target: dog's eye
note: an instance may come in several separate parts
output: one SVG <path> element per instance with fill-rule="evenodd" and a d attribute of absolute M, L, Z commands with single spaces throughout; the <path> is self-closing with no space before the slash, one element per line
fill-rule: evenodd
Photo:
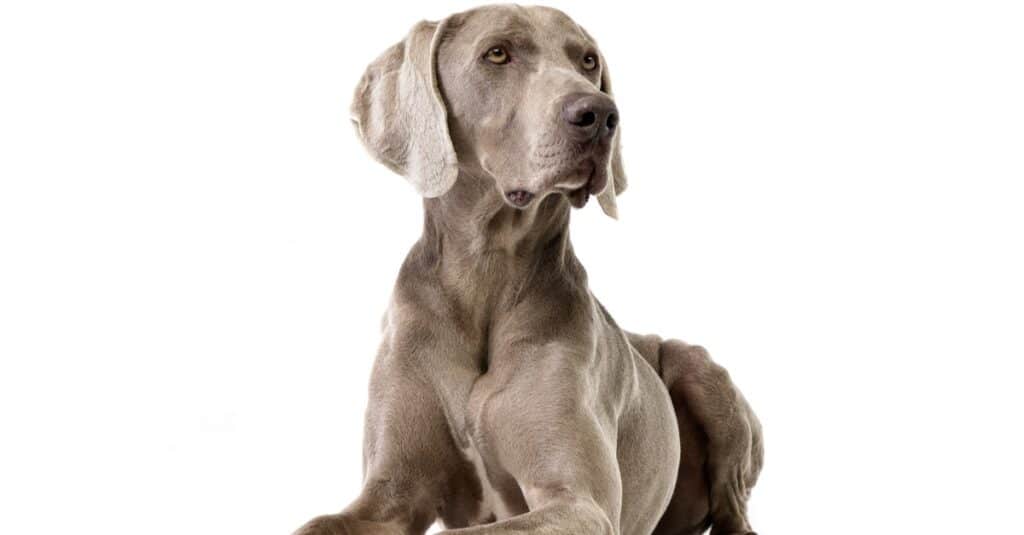
<path fill-rule="evenodd" d="M 487 51 L 484 57 L 488 61 L 495 64 L 505 64 L 509 62 L 510 58 L 506 50 L 501 47 L 493 47 Z"/>
<path fill-rule="evenodd" d="M 593 55 L 587 55 L 583 58 L 582 65 L 585 70 L 590 71 L 594 70 L 597 66 L 597 58 Z"/>

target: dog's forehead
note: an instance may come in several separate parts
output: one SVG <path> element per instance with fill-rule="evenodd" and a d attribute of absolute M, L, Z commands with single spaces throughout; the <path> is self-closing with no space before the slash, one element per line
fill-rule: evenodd
<path fill-rule="evenodd" d="M 460 31 L 463 37 L 473 42 L 492 37 L 509 36 L 531 41 L 533 45 L 562 49 L 567 47 L 574 48 L 593 47 L 593 43 L 587 34 L 566 14 L 556 9 L 543 6 L 496 5 L 480 7 L 464 13 Z"/>

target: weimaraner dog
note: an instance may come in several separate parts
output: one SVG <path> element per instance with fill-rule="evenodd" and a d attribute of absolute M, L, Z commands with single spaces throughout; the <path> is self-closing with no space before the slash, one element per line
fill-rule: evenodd
<path fill-rule="evenodd" d="M 363 488 L 359 497 L 340 513 L 314 518 L 296 532 L 302 535 L 422 534 L 438 519 L 451 535 L 548 534 L 700 534 L 710 527 L 714 535 L 751 534 L 745 504 L 763 463 L 760 424 L 724 369 L 712 362 L 702 347 L 623 331 L 588 289 L 586 272 L 572 251 L 568 229 L 571 207 L 581 208 L 593 194 L 606 214 L 616 216 L 616 197 L 627 186 L 619 152 L 620 127 L 607 67 L 592 37 L 557 9 L 507 5 L 483 7 L 414 26 L 405 40 L 389 48 L 368 67 L 355 92 L 351 111 L 361 140 L 376 159 L 411 182 L 424 198 L 424 230 L 403 264 L 383 326 L 383 338 L 372 373 L 365 430 Z"/>

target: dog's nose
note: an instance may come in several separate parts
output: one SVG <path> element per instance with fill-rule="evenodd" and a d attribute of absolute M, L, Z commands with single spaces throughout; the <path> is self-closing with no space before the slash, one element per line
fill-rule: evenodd
<path fill-rule="evenodd" d="M 562 112 L 562 116 L 568 126 L 568 130 L 573 136 L 582 141 L 586 141 L 599 137 L 609 137 L 613 134 L 618 122 L 618 114 L 614 101 L 606 95 L 599 93 L 580 93 L 571 95 L 565 98 Z"/>

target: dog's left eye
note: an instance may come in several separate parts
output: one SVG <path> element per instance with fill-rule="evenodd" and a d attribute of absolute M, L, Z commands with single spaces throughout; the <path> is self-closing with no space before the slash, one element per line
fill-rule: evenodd
<path fill-rule="evenodd" d="M 583 59 L 582 64 L 583 68 L 588 71 L 594 70 L 597 66 L 597 58 L 593 55 L 586 55 Z"/>

